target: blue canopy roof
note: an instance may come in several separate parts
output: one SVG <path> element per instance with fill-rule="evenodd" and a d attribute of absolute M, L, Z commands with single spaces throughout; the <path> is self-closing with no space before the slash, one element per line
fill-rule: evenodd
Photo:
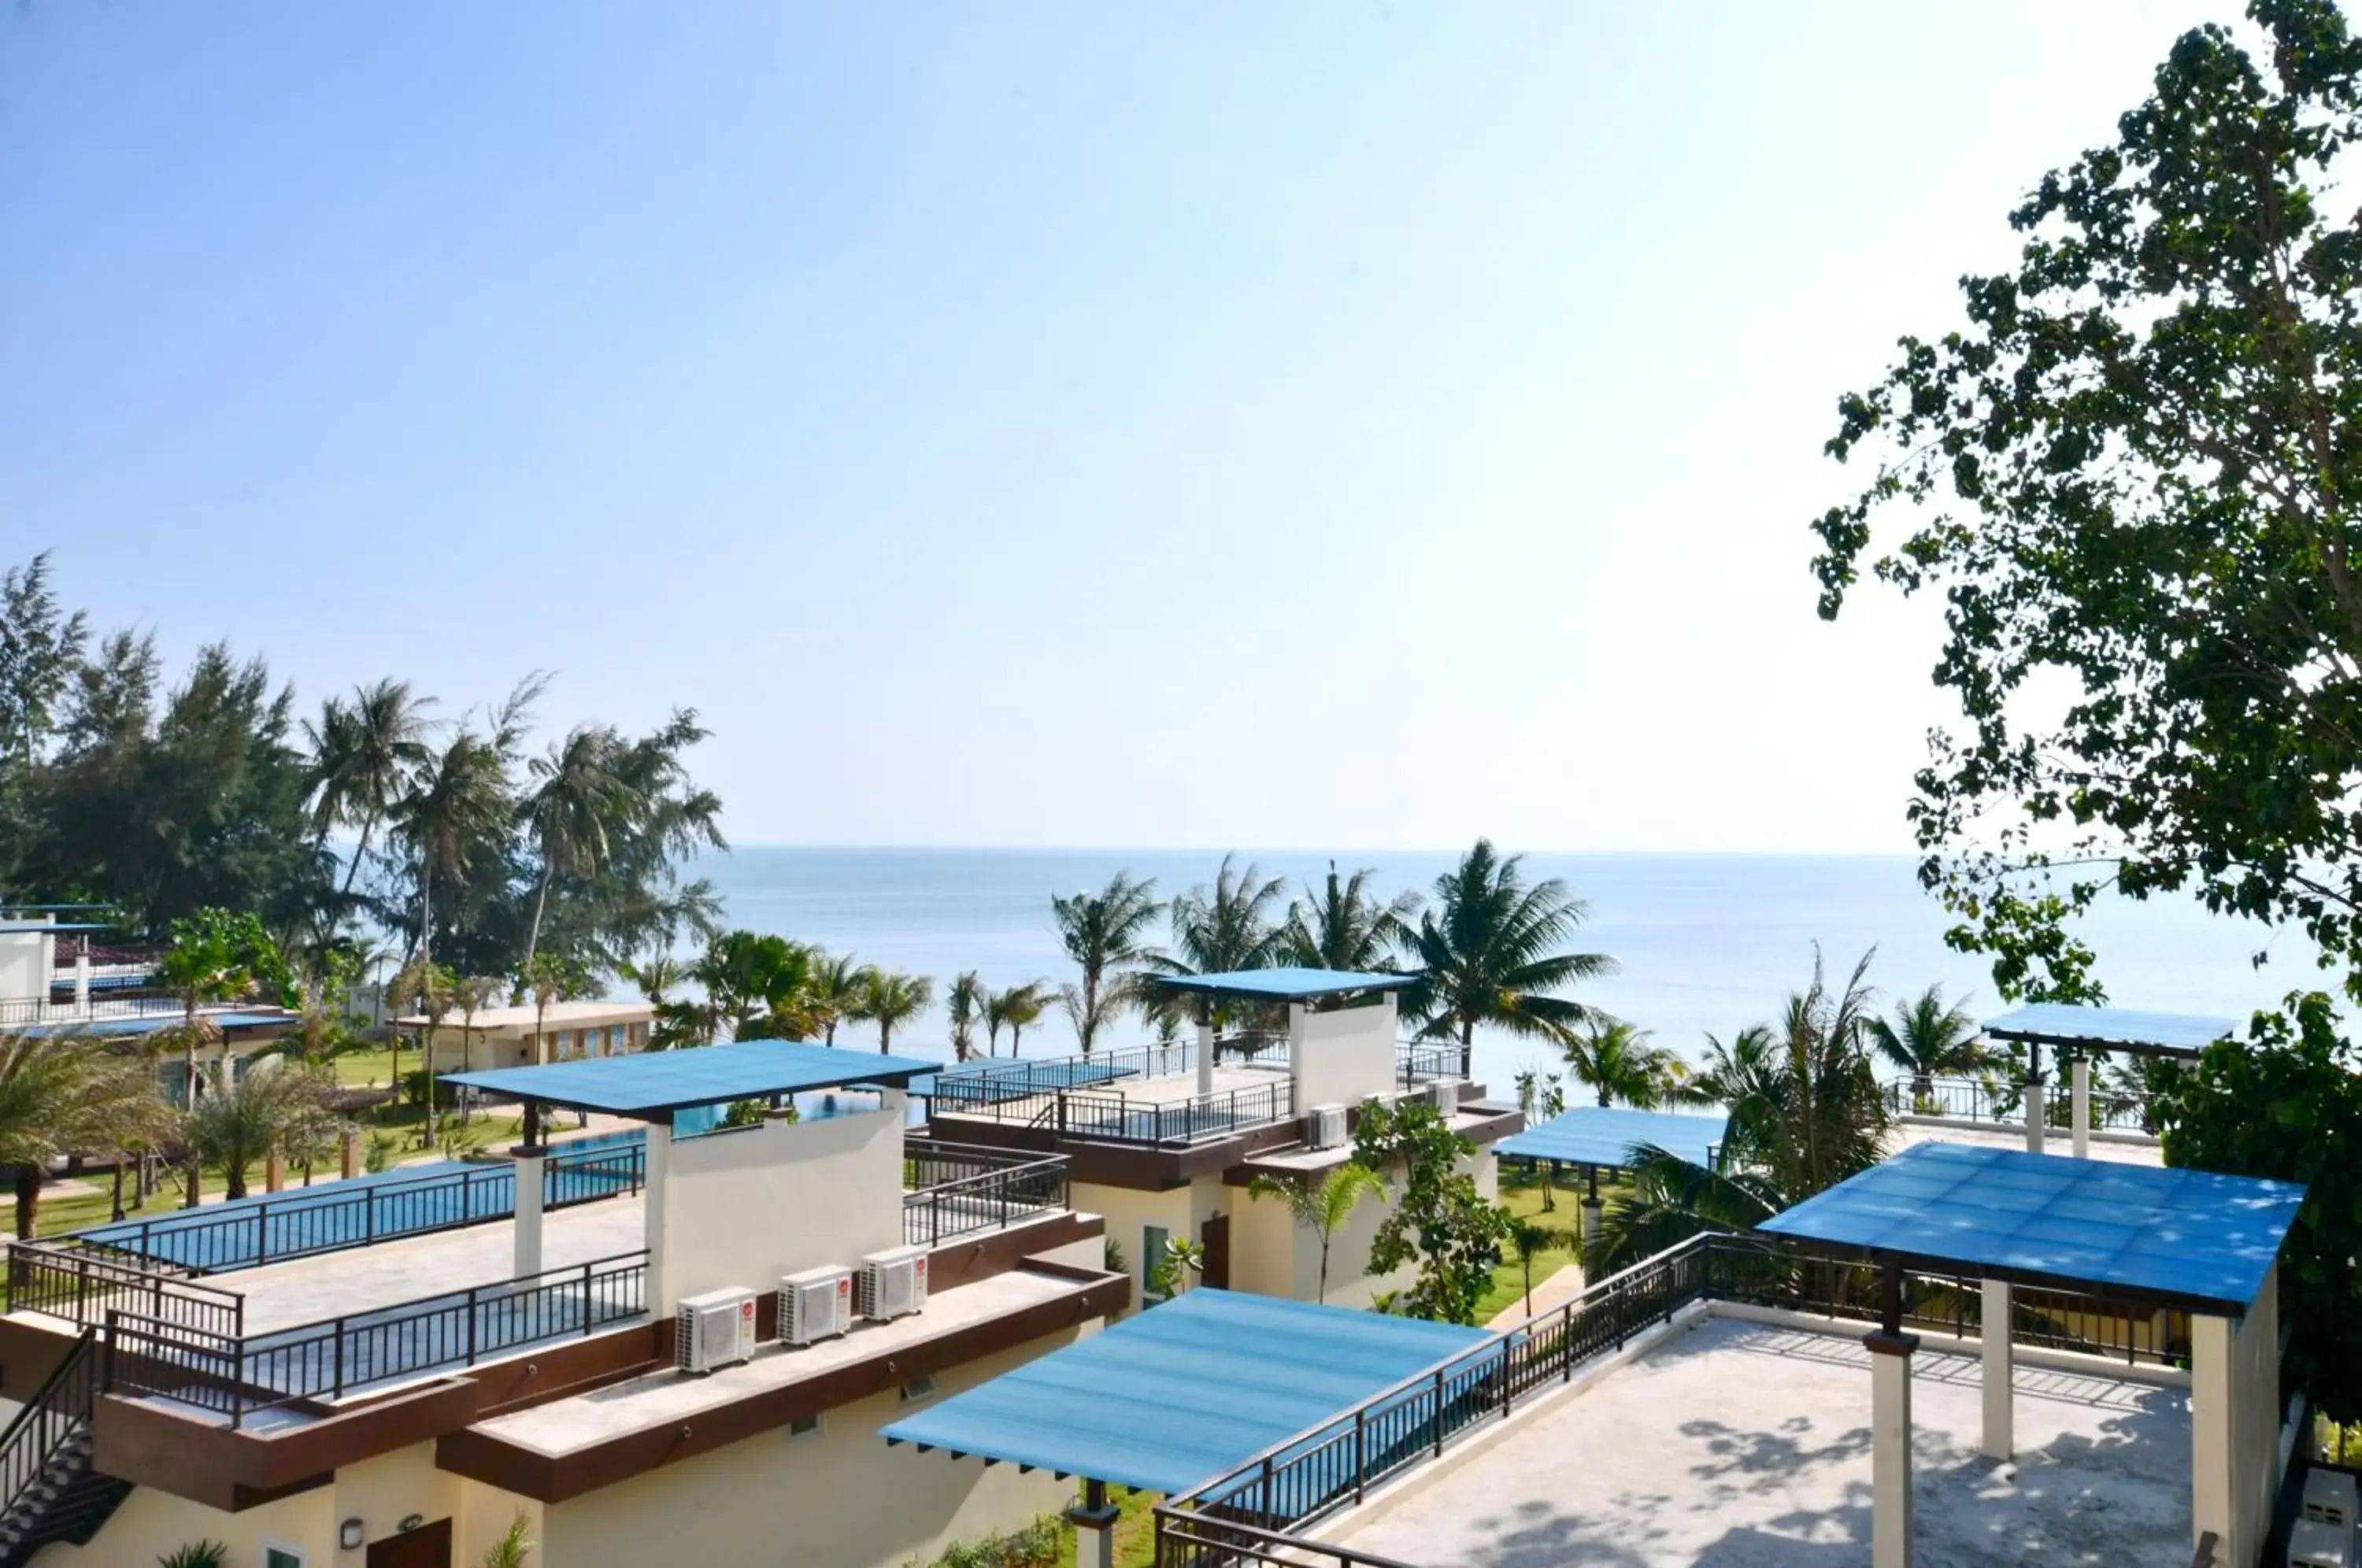
<path fill-rule="evenodd" d="M 1915 1145 L 1761 1223 L 1760 1231 L 1838 1248 L 1893 1254 L 1914 1267 L 1948 1266 L 2003 1278 L 2167 1297 L 2203 1310 L 2243 1310 L 2255 1301 L 2306 1190 L 2300 1185 L 2177 1168 L 2160 1168 L 1932 1141 Z"/>
<path fill-rule="evenodd" d="M 62 1033 L 116 1036 L 136 1036 L 178 1027 L 183 1022 L 183 1014 L 178 1010 L 126 1017 L 52 1021 L 25 1027 L 20 1032 L 30 1035 Z M 294 1025 L 301 1021 L 292 1012 L 201 1012 L 199 1017 L 224 1031 Z"/>
<path fill-rule="evenodd" d="M 1475 1329 L 1202 1286 L 882 1429 L 887 1441 L 985 1457 L 1165 1494 L 1182 1493 L 1486 1338 Z"/>
<path fill-rule="evenodd" d="M 640 1116 L 735 1100 L 858 1085 L 901 1086 L 916 1077 L 939 1071 L 940 1064 L 847 1047 L 841 1049 L 809 1043 L 761 1040 L 627 1055 L 580 1059 L 539 1066 L 444 1074 L 444 1082 L 469 1085 L 489 1094 L 597 1112 Z"/>
<path fill-rule="evenodd" d="M 1986 1034 L 2007 1041 L 2195 1055 L 2213 1042 L 2244 1032 L 2244 1024 L 2231 1019 L 2053 1003 L 2027 1004 L 1983 1025 Z"/>
<path fill-rule="evenodd" d="M 1662 1113 L 1609 1107 L 1580 1107 L 1497 1143 L 1496 1155 L 1621 1168 L 1631 1164 L 1631 1151 L 1642 1144 L 1653 1146 L 1701 1165 L 1709 1165 L 1727 1136 L 1727 1118 L 1721 1115 Z"/>
<path fill-rule="evenodd" d="M 1401 989 L 1416 983 L 1421 977 L 1415 974 L 1340 971 L 1298 967 L 1275 967 L 1198 975 L 1144 977 L 1151 982 L 1169 989 L 1196 994 L 1237 995 L 1291 1000 L 1304 1000 L 1360 991 Z"/>

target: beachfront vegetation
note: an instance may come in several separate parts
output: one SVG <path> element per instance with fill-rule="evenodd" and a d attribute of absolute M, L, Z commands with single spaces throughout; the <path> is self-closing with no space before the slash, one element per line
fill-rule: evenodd
<path fill-rule="evenodd" d="M 1064 988 L 1062 997 L 1083 1054 L 1091 1053 L 1100 1030 L 1130 999 L 1129 976 L 1153 951 L 1144 935 L 1165 909 L 1155 898 L 1155 879 L 1133 881 L 1127 871 L 1119 871 L 1098 895 L 1081 890 L 1070 897 L 1052 896 L 1054 922 L 1063 949 L 1082 972 L 1080 985 Z"/>
<path fill-rule="evenodd" d="M 1872 1017 L 1867 1021 L 1869 1039 L 1878 1055 L 1909 1076 L 1913 1106 L 1925 1107 L 1931 1102 L 1935 1077 L 1975 1074 L 1986 1065 L 1986 1054 L 1979 1039 L 1980 1026 L 1964 1001 L 1946 1002 L 1940 986 L 1933 986 L 1899 1004 L 1891 1018 Z"/>
<path fill-rule="evenodd" d="M 1595 1013 L 1568 1031 L 1562 1055 L 1571 1078 L 1592 1091 L 1602 1108 L 1617 1103 L 1650 1110 L 1684 1096 L 1688 1074 L 1685 1064 L 1672 1053 L 1650 1043 L 1649 1032 L 1629 1022 Z"/>
<path fill-rule="evenodd" d="M 1143 965 L 1154 975 L 1175 977 L 1272 967 L 1282 961 L 1286 945 L 1276 914 L 1286 893 L 1285 878 L 1265 878 L 1254 863 L 1238 866 L 1235 854 L 1226 854 L 1210 886 L 1200 885 L 1175 897 L 1169 907 L 1170 945 L 1146 954 Z M 1215 998 L 1208 1003 L 1215 1026 L 1265 1021 L 1262 1013 L 1233 999 Z"/>
<path fill-rule="evenodd" d="M 232 1075 L 232 1081 L 202 1093 L 181 1120 L 181 1133 L 192 1166 L 218 1165 L 226 1173 L 226 1198 L 247 1197 L 247 1172 L 248 1165 L 276 1158 L 290 1165 L 304 1166 L 326 1157 L 335 1149 L 341 1123 L 334 1109 L 337 1092 L 332 1076 L 291 1064 L 270 1064 Z"/>
<path fill-rule="evenodd" d="M 1390 900 L 1381 900 L 1372 889 L 1375 868 L 1359 867 L 1341 880 L 1332 859 L 1322 888 L 1306 887 L 1302 897 L 1290 904 L 1281 933 L 1279 957 L 1286 965 L 1345 972 L 1380 972 L 1393 969 L 1396 955 L 1411 935 L 1409 922 L 1422 901 L 1415 891 L 1406 890 Z"/>
<path fill-rule="evenodd" d="M 50 1159 L 74 1154 L 151 1146 L 168 1135 L 172 1118 L 157 1095 L 153 1068 L 143 1053 L 99 1037 L 68 1033 L 0 1033 L 0 1165 L 12 1172 L 17 1237 L 34 1235 L 43 1167 Z"/>
<path fill-rule="evenodd" d="M 1587 917 L 1587 908 L 1555 878 L 1527 886 L 1518 856 L 1499 856 L 1488 840 L 1480 839 L 1454 869 L 1436 879 L 1433 903 L 1423 909 L 1405 944 L 1405 959 L 1421 977 L 1405 994 L 1405 1007 L 1422 1038 L 1459 1042 L 1463 1077 L 1469 1069 L 1474 1031 L 1481 1026 L 1563 1044 L 1571 1031 L 1595 1015 L 1588 1006 L 1563 994 L 1573 984 L 1614 972 L 1614 960 L 1603 955 L 1569 952 L 1565 945 Z"/>
<path fill-rule="evenodd" d="M 1408 1099 L 1391 1108 L 1374 1101 L 1363 1107 L 1354 1128 L 1354 1162 L 1387 1175 L 1397 1195 L 1376 1230 L 1368 1261 L 1369 1273 L 1379 1275 L 1415 1264 L 1416 1278 L 1390 1304 L 1409 1316 L 1472 1324 L 1501 1258 L 1509 1220 L 1478 1191 L 1474 1179 L 1462 1165 L 1474 1154 L 1474 1145 L 1452 1131 L 1433 1105 Z"/>

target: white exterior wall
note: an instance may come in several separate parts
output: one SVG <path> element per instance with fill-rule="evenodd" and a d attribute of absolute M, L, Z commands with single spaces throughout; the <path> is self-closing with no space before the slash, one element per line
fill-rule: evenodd
<path fill-rule="evenodd" d="M 1257 1198 L 1243 1187 L 1231 1187 L 1232 1287 L 1312 1302 L 1319 1297 L 1319 1240 L 1314 1231 L 1296 1225 L 1285 1204 L 1276 1198 Z M 1415 1264 L 1375 1276 L 1368 1272 L 1368 1261 L 1374 1236 L 1400 1191 L 1399 1173 L 1386 1173 L 1386 1204 L 1365 1198 L 1330 1241 L 1327 1304 L 1366 1309 L 1377 1294 L 1406 1288 L 1417 1275 Z M 1461 1164 L 1487 1201 L 1497 1201 L 1497 1163 L 1491 1149 L 1482 1147 Z"/>
<path fill-rule="evenodd" d="M 825 1413 L 817 1434 L 791 1438 L 782 1428 L 547 1507 L 546 1542 L 533 1568 L 630 1568 L 770 1562 L 844 1568 L 900 1568 L 908 1562 L 928 1562 L 950 1544 L 1014 1529 L 1065 1506 L 1077 1488 L 1043 1472 L 1020 1475 L 1016 1467 L 889 1447 L 876 1434 L 908 1409 L 895 1389 Z M 936 1376 L 934 1400 L 950 1397 L 1076 1340 L 1068 1330 Z"/>
<path fill-rule="evenodd" d="M 51 977 L 52 936 L 31 931 L 0 932 L 0 999 L 49 999 Z"/>
<path fill-rule="evenodd" d="M 1326 1103 L 1352 1106 L 1372 1097 L 1389 1093 L 1395 1088 L 1396 1010 L 1391 996 L 1376 1005 L 1316 1013 L 1299 1005 L 1290 1007 L 1291 1054 L 1297 1108 L 1299 1113 Z"/>
<path fill-rule="evenodd" d="M 2194 1533 L 2214 1532 L 2218 1538 L 2217 1562 L 2226 1568 L 2257 1568 L 2269 1524 L 2279 1475 L 2279 1433 L 2277 1282 L 2275 1268 L 2252 1309 L 2239 1319 L 2198 1314 L 2192 1317 L 2191 1409 Z"/>
<path fill-rule="evenodd" d="M 1104 1241 L 1113 1240 L 1120 1250 L 1134 1286 L 1125 1310 L 1140 1307 L 1143 1284 L 1159 1259 L 1142 1256 L 1142 1237 L 1144 1226 L 1162 1226 L 1171 1234 L 1196 1237 L 1199 1224 L 1194 1186 L 1162 1191 L 1149 1191 L 1075 1182 L 1070 1184 L 1069 1203 L 1074 1209 L 1097 1213 L 1104 1218 L 1105 1233 L 1099 1243 L 1104 1257 Z M 1237 1231 L 1233 1224 L 1233 1279 L 1236 1284 Z"/>
<path fill-rule="evenodd" d="M 824 1264 L 854 1265 L 862 1255 L 901 1245 L 903 1100 L 892 1093 L 885 1109 L 867 1113 L 797 1122 L 767 1120 L 754 1127 L 672 1142 L 668 1181 L 667 1295 L 672 1299 L 725 1286 L 772 1288 L 780 1275 Z"/>

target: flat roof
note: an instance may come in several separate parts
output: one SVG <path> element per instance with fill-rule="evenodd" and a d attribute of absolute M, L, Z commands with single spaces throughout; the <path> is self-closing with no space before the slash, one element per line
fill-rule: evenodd
<path fill-rule="evenodd" d="M 27 1034 L 79 1033 L 104 1035 L 140 1035 L 180 1026 L 185 1021 L 182 1013 L 175 1011 L 112 1018 L 53 1020 L 26 1026 L 17 1032 Z M 281 1012 L 201 1011 L 198 1016 L 223 1030 L 295 1024 L 300 1021 L 296 1014 Z"/>
<path fill-rule="evenodd" d="M 546 1030 L 594 1020 L 652 1020 L 654 1006 L 645 1000 L 624 999 L 621 1000 L 582 1000 L 554 1002 L 541 1014 L 542 1026 Z M 472 1019 L 471 1032 L 477 1033 L 514 1027 L 534 1028 L 537 1010 L 530 1004 L 479 1009 Z M 424 1014 L 409 1013 L 392 1020 L 398 1027 L 425 1029 L 428 1021 Z M 455 1009 L 441 1018 L 437 1029 L 459 1030 L 466 1016 Z"/>
<path fill-rule="evenodd" d="M 1488 1337 L 1482 1330 L 1200 1286 L 881 1430 L 887 1441 L 1012 1463 L 1164 1494 L 1179 1493 L 1232 1468 Z"/>
<path fill-rule="evenodd" d="M 2306 1191 L 2301 1185 L 2170 1167 L 2150 1167 L 1946 1143 L 1926 1143 L 1909 1148 L 1763 1222 L 1758 1230 L 1848 1254 L 1883 1253 L 1917 1269 L 1951 1269 L 2036 1284 L 2141 1293 L 2208 1311 L 2243 1311 L 2255 1301 Z"/>
<path fill-rule="evenodd" d="M 900 1087 L 914 1077 L 939 1070 L 940 1064 L 874 1052 L 798 1042 L 762 1040 L 508 1068 L 445 1074 L 442 1081 L 470 1086 L 490 1094 L 588 1111 L 638 1117 L 734 1100 L 860 1085 Z"/>
<path fill-rule="evenodd" d="M 1726 1137 L 1727 1118 L 1717 1114 L 1653 1112 L 1620 1107 L 1579 1107 L 1496 1143 L 1496 1155 L 1619 1168 L 1631 1164 L 1631 1151 L 1641 1145 L 1650 1145 L 1701 1165 L 1708 1165 Z"/>
<path fill-rule="evenodd" d="M 2245 1025 L 2232 1019 L 2054 1003 L 2029 1004 L 1983 1024 L 1985 1034 L 2006 1041 L 2195 1055 L 2215 1041 L 2243 1032 Z"/>
<path fill-rule="evenodd" d="M 1149 982 L 1169 989 L 1196 994 L 1252 996 L 1279 999 L 1302 1000 L 1361 991 L 1401 989 L 1416 983 L 1421 977 L 1416 974 L 1341 971 L 1289 966 L 1197 975 L 1153 975 L 1144 977 Z"/>

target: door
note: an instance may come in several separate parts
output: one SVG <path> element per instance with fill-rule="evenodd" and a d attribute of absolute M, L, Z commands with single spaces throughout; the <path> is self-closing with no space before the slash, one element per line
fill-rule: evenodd
<path fill-rule="evenodd" d="M 368 1545 L 365 1568 L 451 1568 L 451 1520 L 447 1518 Z"/>
<path fill-rule="evenodd" d="M 1204 1259 L 1201 1280 L 1204 1285 L 1225 1289 L 1230 1288 L 1230 1217 L 1226 1214 L 1216 1214 L 1204 1222 L 1201 1232 Z"/>

